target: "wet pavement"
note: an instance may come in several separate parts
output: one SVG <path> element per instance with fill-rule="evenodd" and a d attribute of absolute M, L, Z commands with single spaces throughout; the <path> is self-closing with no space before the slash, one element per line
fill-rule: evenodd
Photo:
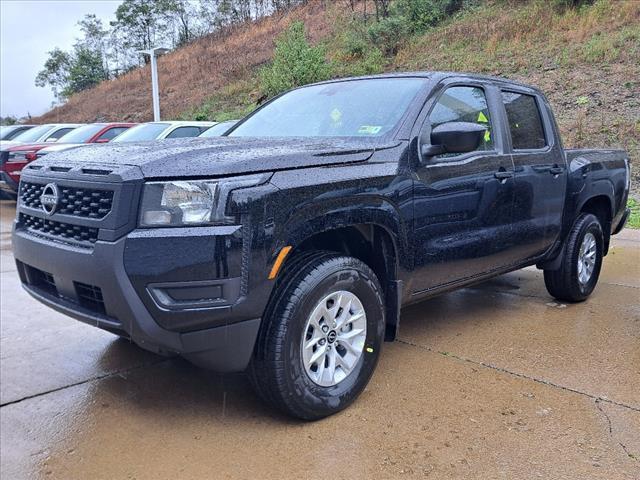
<path fill-rule="evenodd" d="M 356 478 L 635 479 L 640 479 L 640 231 L 625 231 L 615 239 L 595 294 L 585 303 L 570 306 L 556 302 L 545 292 L 541 273 L 530 268 L 412 306 L 403 311 L 400 340 L 386 346 L 378 368 L 364 394 L 346 411 L 316 423 L 299 423 L 273 412 L 256 399 L 243 375 L 223 376 L 203 371 L 178 358 L 166 359 L 145 352 L 130 343 L 42 307 L 21 290 L 11 255 L 8 230 L 14 213 L 11 203 L 2 202 L 1 258 L 0 475 L 2 479 L 41 478 L 71 479 L 258 478 Z"/>

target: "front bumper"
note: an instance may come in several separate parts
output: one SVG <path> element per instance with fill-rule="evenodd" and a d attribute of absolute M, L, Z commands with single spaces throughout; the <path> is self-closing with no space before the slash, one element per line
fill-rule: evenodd
<path fill-rule="evenodd" d="M 242 265 L 234 266 L 232 258 L 226 268 L 215 272 L 214 258 L 221 253 L 206 252 L 206 243 L 231 245 L 241 227 L 212 227 L 206 231 L 201 231 L 201 243 L 186 229 L 162 229 L 135 231 L 113 242 L 97 241 L 91 250 L 54 241 L 21 228 L 14 228 L 13 237 L 14 254 L 23 286 L 34 298 L 56 310 L 86 323 L 130 338 L 143 348 L 160 353 L 176 353 L 199 365 L 221 372 L 243 371 L 251 358 L 268 292 L 257 289 L 256 295 L 246 295 L 247 283 L 232 275 L 236 272 L 242 275 Z"/>

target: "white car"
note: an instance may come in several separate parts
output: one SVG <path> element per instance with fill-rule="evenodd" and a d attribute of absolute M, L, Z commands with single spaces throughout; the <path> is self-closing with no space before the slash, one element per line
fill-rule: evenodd
<path fill-rule="evenodd" d="M 138 125 L 127 130 L 112 140 L 113 143 L 147 141 L 165 139 L 191 137 L 196 137 L 206 130 L 215 125 L 218 122 L 190 121 L 163 121 L 159 122 L 151 122 Z"/>
<path fill-rule="evenodd" d="M 61 124 L 45 124 L 33 127 L 27 130 L 15 137 L 10 141 L 0 141 L 0 147 L 4 148 L 22 144 L 30 144 L 55 142 L 59 140 L 62 136 L 83 125 L 81 124 L 59 123 Z"/>
<path fill-rule="evenodd" d="M 0 140 L 10 141 L 17 136 L 29 129 L 34 127 L 36 125 L 18 124 L 14 124 L 16 125 L 0 126 Z"/>

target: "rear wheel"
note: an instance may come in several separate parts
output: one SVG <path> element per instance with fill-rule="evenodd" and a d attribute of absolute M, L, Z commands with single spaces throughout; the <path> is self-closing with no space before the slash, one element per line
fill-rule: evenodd
<path fill-rule="evenodd" d="M 342 410 L 354 400 L 366 386 L 376 366 L 383 340 L 384 328 L 383 294 L 375 274 L 367 265 L 355 258 L 326 253 L 306 255 L 302 260 L 295 260 L 286 268 L 289 272 L 276 287 L 272 301 L 266 312 L 249 373 L 254 386 L 261 397 L 283 412 L 302 419 L 311 420 L 322 418 Z"/>
<path fill-rule="evenodd" d="M 584 301 L 593 291 L 598 281 L 603 257 L 603 234 L 601 225 L 596 217 L 591 214 L 581 214 L 577 220 L 568 236 L 560 266 L 558 270 L 544 270 L 545 285 L 549 293 L 556 298 L 563 301 L 574 302 Z"/>

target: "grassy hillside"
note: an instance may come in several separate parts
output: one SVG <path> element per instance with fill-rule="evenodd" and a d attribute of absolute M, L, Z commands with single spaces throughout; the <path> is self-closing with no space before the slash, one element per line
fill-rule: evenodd
<path fill-rule="evenodd" d="M 508 77 L 538 86 L 546 93 L 555 112 L 565 145 L 571 147 L 622 147 L 629 152 L 635 164 L 640 166 L 640 1 L 601 0 L 590 7 L 558 13 L 549 7 L 549 1 L 509 2 L 512 8 L 504 9 L 504 2 L 493 2 L 464 13 L 454 20 L 413 41 L 400 51 L 394 62 L 394 68 L 399 70 L 428 69 L 464 70 Z M 640 168 L 635 168 L 635 194 L 640 194 Z"/>
<path fill-rule="evenodd" d="M 203 38 L 160 59 L 161 108 L 164 118 L 190 118 L 222 120 L 241 116 L 252 109 L 261 95 L 258 70 L 272 58 L 274 38 L 294 20 L 303 20 L 311 43 L 324 45 L 336 76 L 374 72 L 404 70 L 449 70 L 478 72 L 509 77 L 539 86 L 546 92 L 555 110 L 566 146 L 577 147 L 606 146 L 627 148 L 635 165 L 640 165 L 640 2 L 633 0 L 597 0 L 593 5 L 576 9 L 553 8 L 558 0 L 479 0 L 466 2 L 468 7 L 424 34 L 404 36 L 391 51 L 358 36 L 363 20 L 356 22 L 346 0 L 311 0 L 308 4 L 283 16 L 273 17 L 220 34 Z M 148 69 L 143 68 L 74 96 L 64 105 L 40 117 L 38 121 L 94 121 L 99 119 L 145 121 L 151 118 Z M 640 168 L 636 168 L 634 183 L 635 193 L 640 194 Z M 361 2 L 356 17 L 362 18 L 363 6 Z"/>

